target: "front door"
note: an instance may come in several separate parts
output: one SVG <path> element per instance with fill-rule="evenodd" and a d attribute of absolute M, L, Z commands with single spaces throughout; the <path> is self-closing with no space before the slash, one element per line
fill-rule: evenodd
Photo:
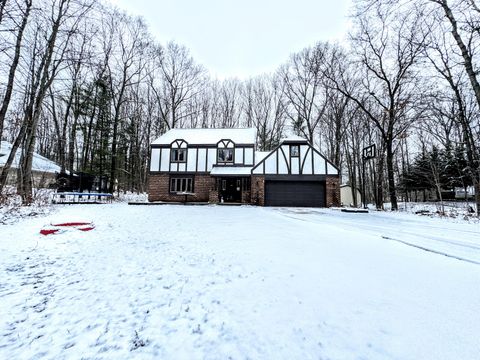
<path fill-rule="evenodd" d="M 237 178 L 222 178 L 220 182 L 221 187 L 220 188 L 220 193 L 221 201 L 223 198 L 223 202 L 241 202 L 241 179 Z"/>

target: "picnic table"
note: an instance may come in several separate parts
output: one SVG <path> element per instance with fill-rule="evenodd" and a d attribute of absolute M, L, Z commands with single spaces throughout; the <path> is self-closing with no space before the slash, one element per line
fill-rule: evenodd
<path fill-rule="evenodd" d="M 186 204 L 188 199 L 188 196 L 191 196 L 196 197 L 196 194 L 192 192 L 176 192 L 177 195 L 183 195 L 185 196 L 184 200 L 184 204 Z"/>

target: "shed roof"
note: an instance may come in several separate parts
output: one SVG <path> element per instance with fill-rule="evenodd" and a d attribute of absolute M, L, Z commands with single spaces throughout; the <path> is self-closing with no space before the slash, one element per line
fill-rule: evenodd
<path fill-rule="evenodd" d="M 291 135 L 287 137 L 282 139 L 281 142 L 282 143 L 306 143 L 309 141 L 305 138 L 297 135 Z"/>
<path fill-rule="evenodd" d="M 188 144 L 201 145 L 216 145 L 221 140 L 228 139 L 237 144 L 250 144 L 254 145 L 256 141 L 256 128 L 250 128 L 234 129 L 228 128 L 230 129 L 174 129 L 170 130 L 163 135 L 152 142 L 152 145 L 169 145 L 174 141 L 180 139 L 185 140 Z"/>
<path fill-rule="evenodd" d="M 61 169 L 59 165 L 52 161 L 34 152 L 32 166 L 32 170 L 35 171 L 49 173 L 59 173 Z M 12 146 L 9 142 L 3 141 L 2 140 L 0 150 L 0 167 L 4 166 L 10 153 Z M 22 148 L 19 148 L 16 153 L 15 157 L 12 164 L 12 168 L 18 168 L 22 151 Z"/>

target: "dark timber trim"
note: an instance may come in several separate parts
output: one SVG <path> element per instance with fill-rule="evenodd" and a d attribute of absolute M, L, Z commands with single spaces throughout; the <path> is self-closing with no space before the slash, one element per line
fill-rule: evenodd
<path fill-rule="evenodd" d="M 275 153 L 277 153 L 277 175 L 279 171 L 278 158 L 278 150 L 280 149 L 284 157 L 285 161 L 287 165 L 288 173 L 291 174 L 291 163 L 288 163 L 286 156 L 283 150 L 282 145 L 288 145 L 291 143 L 296 143 L 302 145 L 307 145 L 312 152 L 311 160 L 312 162 L 312 173 L 315 173 L 315 167 L 314 163 L 315 163 L 314 155 L 317 154 L 325 161 L 325 173 L 328 174 L 328 163 L 337 170 L 338 174 L 330 174 L 334 176 L 339 175 L 341 172 L 339 168 L 330 161 L 314 147 L 313 147 L 311 143 L 307 141 L 303 141 L 297 140 L 299 141 L 293 141 L 283 142 L 274 149 L 264 158 L 257 164 L 252 168 L 252 175 L 262 175 L 266 173 L 264 172 L 263 174 L 259 173 L 254 173 L 255 170 L 259 169 L 261 165 Z M 306 153 L 305 160 L 308 153 Z M 302 171 L 303 173 L 303 166 Z"/>
<path fill-rule="evenodd" d="M 196 152 L 195 171 L 198 172 L 198 167 L 199 155 L 198 157 L 199 152 L 198 148 L 196 148 Z"/>
<path fill-rule="evenodd" d="M 159 150 L 159 171 L 161 171 L 162 159 L 162 153 L 163 149 L 161 147 Z"/>
<path fill-rule="evenodd" d="M 326 181 L 327 175 L 295 175 L 289 174 L 291 175 L 266 175 L 264 176 L 266 181 L 270 180 L 277 181 Z"/>

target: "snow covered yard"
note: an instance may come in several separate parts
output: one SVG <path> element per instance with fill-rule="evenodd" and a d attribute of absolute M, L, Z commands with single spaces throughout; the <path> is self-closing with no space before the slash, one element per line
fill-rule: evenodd
<path fill-rule="evenodd" d="M 55 212 L 40 218 L 25 218 L 16 223 L 0 225 L 0 358 L 37 359 L 124 359 L 128 358 L 197 359 L 479 359 L 480 350 L 480 224 L 387 213 L 347 214 L 332 210 L 207 206 L 128 206 L 124 204 L 59 206 Z M 37 234 L 43 225 L 55 221 L 84 219 L 95 221 L 96 229 L 89 232 L 71 232 L 45 237 Z"/>

